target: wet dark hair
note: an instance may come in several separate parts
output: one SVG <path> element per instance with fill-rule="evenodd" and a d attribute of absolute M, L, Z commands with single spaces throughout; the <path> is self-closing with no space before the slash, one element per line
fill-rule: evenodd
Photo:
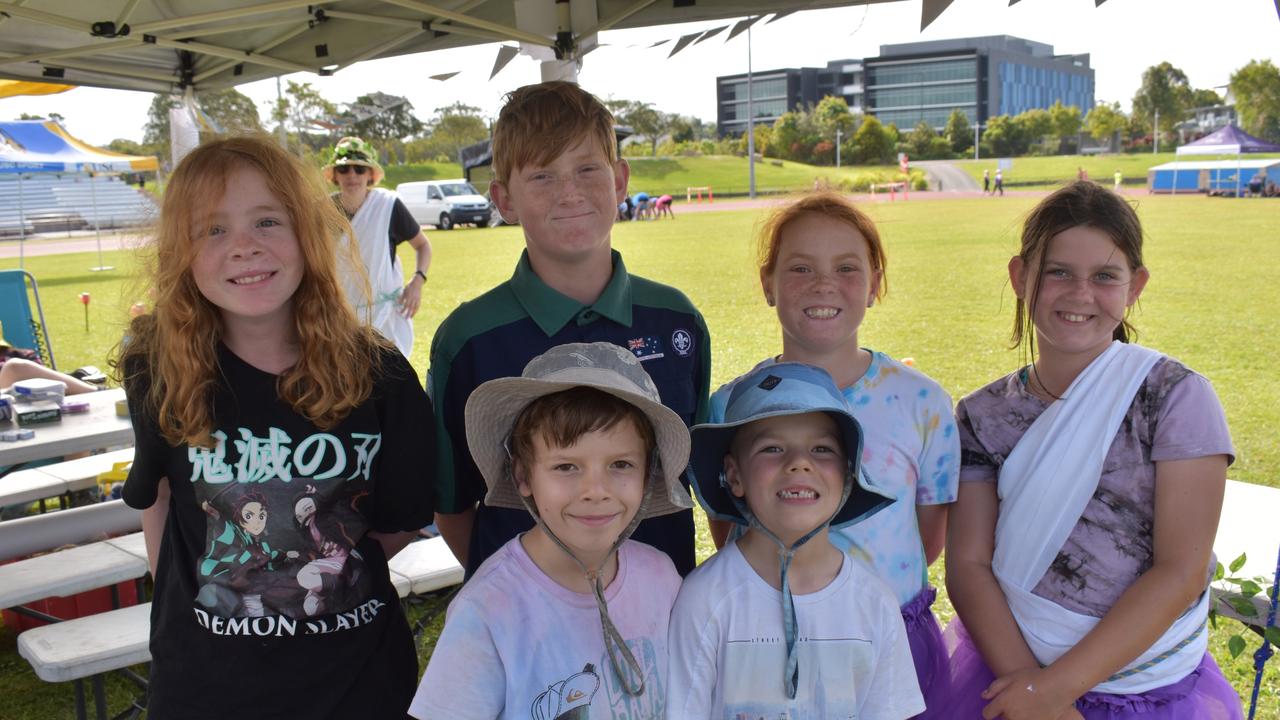
<path fill-rule="evenodd" d="M 1059 234 L 1072 228 L 1084 226 L 1095 229 L 1107 235 L 1125 257 L 1130 270 L 1135 271 L 1143 266 L 1142 252 L 1143 234 L 1140 222 L 1134 209 L 1119 195 L 1095 183 L 1087 181 L 1075 181 L 1051 193 L 1033 209 L 1024 222 L 1019 253 L 1029 277 L 1043 277 L 1049 242 Z M 1033 317 L 1041 285 L 1036 281 L 1034 293 L 1029 299 L 1018 298 L 1010 347 L 1024 345 L 1028 356 L 1033 359 L 1035 354 L 1035 331 Z M 1138 335 L 1136 329 L 1129 321 L 1130 307 L 1115 330 L 1114 339 L 1127 343 Z"/>

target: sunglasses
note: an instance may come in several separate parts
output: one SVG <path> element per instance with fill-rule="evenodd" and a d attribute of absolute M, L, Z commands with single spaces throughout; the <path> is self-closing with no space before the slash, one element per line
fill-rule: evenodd
<path fill-rule="evenodd" d="M 337 173 L 342 174 L 346 174 L 353 171 L 358 175 L 363 175 L 370 169 L 365 166 L 359 165 L 341 165 L 334 168 Z"/>

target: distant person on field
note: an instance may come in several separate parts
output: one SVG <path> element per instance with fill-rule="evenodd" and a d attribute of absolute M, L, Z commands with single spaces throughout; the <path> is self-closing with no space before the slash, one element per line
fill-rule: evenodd
<path fill-rule="evenodd" d="M 609 341 L 634 354 L 657 385 L 662 401 L 689 425 L 706 417 L 710 376 L 710 338 L 703 318 L 686 296 L 676 289 L 629 274 L 620 254 L 610 246 L 617 206 L 622 202 L 630 174 L 627 162 L 618 157 L 612 117 L 601 102 L 574 83 L 550 82 L 522 87 L 508 95 L 493 129 L 493 198 L 506 221 L 521 224 L 526 246 L 510 279 L 452 311 L 433 338 L 428 384 L 435 404 L 438 452 L 436 479 L 439 508 L 436 525 L 470 577 L 485 559 L 535 524 L 527 512 L 485 504 L 486 481 L 469 454 L 464 414 L 467 398 L 483 381 L 519 375 L 529 360 L 557 345 L 573 342 Z M 691 571 L 695 563 L 693 514 L 687 510 L 642 521 L 632 537 L 666 552 L 682 575 Z"/>
<path fill-rule="evenodd" d="M 1250 179 L 1248 186 L 1251 197 L 1261 197 L 1263 193 L 1265 177 L 1263 173 L 1260 172 Z"/>
<path fill-rule="evenodd" d="M 371 145 L 356 137 L 344 137 L 334 147 L 333 161 L 324 169 L 325 179 L 340 189 L 331 197 L 351 223 L 368 285 L 357 269 L 344 267 L 342 277 L 347 297 L 359 317 L 392 341 L 406 358 L 410 356 L 414 337 L 412 319 L 418 311 L 431 262 L 431 246 L 418 224 L 397 194 L 390 190 L 375 187 L 385 176 Z M 415 254 L 414 273 L 406 283 L 396 249 L 401 242 L 408 242 Z"/>
<path fill-rule="evenodd" d="M 1118 169 L 1114 171 L 1113 180 L 1113 190 L 1117 192 L 1120 190 L 1122 184 L 1123 178 L 1121 171 Z"/>
<path fill-rule="evenodd" d="M 673 197 L 667 193 L 657 198 L 654 205 L 655 219 L 660 219 L 665 215 L 674 220 L 674 214 L 672 209 Z"/>
<path fill-rule="evenodd" d="M 983 171 L 983 194 L 990 194 L 990 183 L 991 185 L 990 171 L 985 169 Z"/>
<path fill-rule="evenodd" d="M 1078 166 L 1077 177 L 1077 181 L 1087 181 L 1089 178 L 1088 172 L 1081 166 Z"/>
<path fill-rule="evenodd" d="M 651 214 L 651 199 L 648 193 L 642 191 L 637 193 L 633 196 L 634 212 L 633 220 L 642 220 L 649 219 Z"/>
<path fill-rule="evenodd" d="M 1002 169 L 997 169 L 996 173 L 995 173 L 993 194 L 997 193 L 1001 196 L 1003 196 L 1003 176 Z"/>

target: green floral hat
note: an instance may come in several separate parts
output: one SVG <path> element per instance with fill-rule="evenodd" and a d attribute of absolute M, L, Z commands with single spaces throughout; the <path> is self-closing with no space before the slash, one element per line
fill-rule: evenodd
<path fill-rule="evenodd" d="M 377 160 L 377 154 L 372 145 L 358 137 L 350 136 L 340 139 L 334 148 L 330 164 L 325 167 L 324 174 L 327 181 L 334 182 L 334 168 L 342 166 L 362 166 L 370 168 L 373 176 L 373 184 L 380 183 L 385 174 L 383 169 Z"/>

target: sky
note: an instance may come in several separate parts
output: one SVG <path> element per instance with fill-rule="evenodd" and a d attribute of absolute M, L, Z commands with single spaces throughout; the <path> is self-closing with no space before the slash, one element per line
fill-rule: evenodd
<path fill-rule="evenodd" d="M 1093 0 L 1022 0 L 1010 8 L 1007 0 L 956 0 L 927 30 L 919 31 L 921 0 L 906 0 L 866 6 L 798 12 L 772 23 L 757 23 L 751 33 L 751 66 L 756 72 L 786 67 L 824 67 L 829 60 L 874 57 L 882 44 L 988 35 L 1007 34 L 1053 45 L 1058 54 L 1090 53 L 1097 101 L 1119 101 L 1126 112 L 1145 68 L 1167 60 L 1187 74 L 1192 87 L 1223 90 L 1232 72 L 1254 59 L 1280 64 L 1280 21 L 1275 0 L 1159 0 L 1111 0 L 1096 8 Z M 715 77 L 747 72 L 748 42 L 745 33 L 725 43 L 725 33 L 666 58 L 672 43 L 649 49 L 650 43 L 734 22 L 730 20 L 607 32 L 600 35 L 601 46 L 585 56 L 578 81 L 596 96 L 650 102 L 658 109 L 715 121 Z M 480 108 L 487 118 L 497 114 L 504 92 L 540 80 L 539 62 L 521 54 L 490 81 L 497 43 L 356 64 L 328 78 L 304 73 L 286 76 L 296 82 L 310 82 L 329 100 L 342 104 L 376 91 L 408 97 L 418 118 L 428 122 L 437 109 L 460 101 Z M 104 145 L 117 137 L 141 141 L 151 94 L 128 91 L 79 88 L 59 95 L 0 99 L 0 119 L 16 119 L 21 113 L 62 115 L 69 132 L 92 144 Z M 256 101 L 265 124 L 276 93 L 276 81 L 263 80 L 238 87 Z M 428 76 L 457 71 L 458 75 L 444 82 L 432 80 Z"/>

